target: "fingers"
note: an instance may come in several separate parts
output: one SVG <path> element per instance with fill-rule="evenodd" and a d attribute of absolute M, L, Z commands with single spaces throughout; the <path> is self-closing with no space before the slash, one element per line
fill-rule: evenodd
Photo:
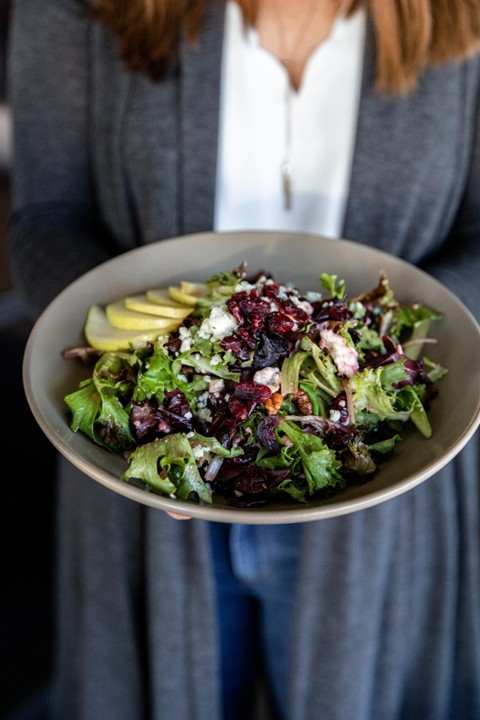
<path fill-rule="evenodd" d="M 179 520 L 187 520 L 191 519 L 189 516 L 183 515 L 178 514 L 170 512 L 167 512 L 168 515 L 174 519 Z"/>

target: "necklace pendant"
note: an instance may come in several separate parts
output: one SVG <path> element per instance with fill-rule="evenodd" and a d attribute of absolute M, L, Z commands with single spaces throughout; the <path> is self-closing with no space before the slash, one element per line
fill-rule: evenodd
<path fill-rule="evenodd" d="M 291 210 L 292 206 L 292 165 L 289 161 L 285 161 L 282 165 L 282 180 L 283 188 L 284 206 L 285 210 Z"/>

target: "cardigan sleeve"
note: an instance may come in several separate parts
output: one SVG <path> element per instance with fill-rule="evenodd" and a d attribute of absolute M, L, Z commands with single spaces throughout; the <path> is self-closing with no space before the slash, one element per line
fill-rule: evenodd
<path fill-rule="evenodd" d="M 472 139 L 468 147 L 469 169 L 464 191 L 453 222 L 439 251 L 422 263 L 422 268 L 442 282 L 466 305 L 480 323 L 480 151 L 480 58 L 476 57 L 470 63 L 471 74 L 469 75 L 468 102 L 472 107 L 472 111 L 469 115 L 471 124 L 471 132 L 465 134 Z"/>
<path fill-rule="evenodd" d="M 8 96 L 13 122 L 12 214 L 8 229 L 8 262 L 12 281 L 22 297 L 28 313 L 34 320 L 55 296 L 75 278 L 114 254 L 113 244 L 96 211 L 87 140 L 89 65 L 88 59 L 89 27 L 85 3 L 81 0 L 17 0 L 13 7 L 10 32 L 8 67 Z"/>
<path fill-rule="evenodd" d="M 442 249 L 436 256 L 428 259 L 423 268 L 447 287 L 459 298 L 472 313 L 480 323 L 480 185 L 478 180 L 470 185 L 469 198 L 464 202 L 449 236 Z M 480 157 L 476 157 L 477 173 L 480 166 Z"/>
<path fill-rule="evenodd" d="M 22 300 L 26 312 L 31 320 L 35 321 L 55 296 L 82 274 L 110 258 L 112 254 L 107 247 L 108 234 L 99 221 L 88 204 L 76 204 L 64 201 L 31 204 L 19 209 L 12 214 L 9 224 L 9 269 L 12 282 Z"/>

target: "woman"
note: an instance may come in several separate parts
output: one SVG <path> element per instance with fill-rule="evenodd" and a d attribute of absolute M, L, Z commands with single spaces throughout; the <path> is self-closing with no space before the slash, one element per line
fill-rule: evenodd
<path fill-rule="evenodd" d="M 479 318 L 480 156 L 480 8 L 475 0 L 355 0 L 350 4 L 328 0 L 191 1 L 167 0 L 116 0 L 16 0 L 11 37 L 10 90 L 15 136 L 14 200 L 9 253 L 12 277 L 34 319 L 61 289 L 92 266 L 143 243 L 205 230 L 294 228 L 368 243 L 419 265 L 453 289 Z M 270 717 L 297 720 L 414 720 L 472 720 L 480 716 L 480 606 L 478 450 L 474 440 L 440 474 L 405 495 L 377 507 L 332 520 L 280 527 L 226 526 L 193 520 L 184 523 L 116 496 L 64 465 L 59 485 L 57 640 L 53 718 L 110 720 L 252 718 L 250 702 L 259 676 L 271 695 Z"/>

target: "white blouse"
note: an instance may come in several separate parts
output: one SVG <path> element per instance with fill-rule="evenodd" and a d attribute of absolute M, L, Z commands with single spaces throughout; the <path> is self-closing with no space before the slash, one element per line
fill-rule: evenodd
<path fill-rule="evenodd" d="M 215 218 L 215 230 L 290 230 L 311 232 L 331 237 L 340 237 L 348 190 L 355 136 L 362 70 L 365 29 L 365 13 L 361 11 L 348 18 L 338 18 L 329 36 L 312 54 L 306 66 L 299 91 L 291 93 L 290 119 L 287 106 L 288 77 L 285 68 L 273 55 L 261 47 L 255 29 L 245 32 L 239 6 L 231 0 L 227 3 L 222 72 L 220 121 Z M 285 209 L 281 169 L 287 149 L 287 124 L 290 120 L 290 156 L 292 167 L 292 201 L 290 209 Z"/>

